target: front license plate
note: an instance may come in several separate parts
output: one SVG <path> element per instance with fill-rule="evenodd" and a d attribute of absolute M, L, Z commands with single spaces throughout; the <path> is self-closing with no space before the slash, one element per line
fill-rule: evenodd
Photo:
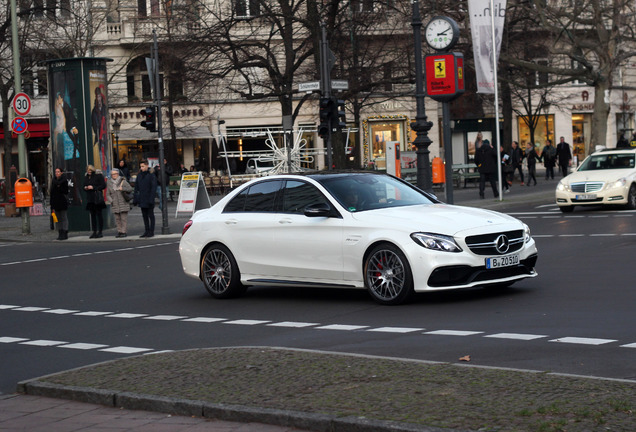
<path fill-rule="evenodd" d="M 519 264 L 519 255 L 515 254 L 514 255 L 510 255 L 498 257 L 492 257 L 486 259 L 486 267 L 489 269 L 511 266 Z"/>
<path fill-rule="evenodd" d="M 597 198 L 597 195 L 595 194 L 578 194 L 580 195 L 576 195 L 575 198 L 577 200 L 593 200 Z"/>

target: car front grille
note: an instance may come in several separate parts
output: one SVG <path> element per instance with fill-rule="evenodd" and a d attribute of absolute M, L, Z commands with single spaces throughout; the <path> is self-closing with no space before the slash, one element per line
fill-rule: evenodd
<path fill-rule="evenodd" d="M 466 244 L 472 252 L 478 255 L 487 255 L 491 256 L 501 255 L 517 251 L 523 247 L 524 241 L 524 230 L 514 230 L 516 231 L 511 231 L 472 236 L 466 237 Z M 508 245 L 507 249 L 497 249 L 498 240 L 502 242 L 501 236 L 505 236 Z"/>
<path fill-rule="evenodd" d="M 526 259 L 521 261 L 518 265 L 493 269 L 488 269 L 484 266 L 477 267 L 465 266 L 453 266 L 441 267 L 433 271 L 428 281 L 428 286 L 435 287 L 466 286 L 476 283 L 482 283 L 486 285 L 489 283 L 496 283 L 502 279 L 513 277 L 526 276 L 531 276 L 536 273 L 534 269 L 538 258 L 537 254 L 533 254 Z"/>
<path fill-rule="evenodd" d="M 579 183 L 572 183 L 570 186 L 572 192 L 579 193 L 597 192 L 601 190 L 604 186 L 604 182 L 581 182 Z"/>

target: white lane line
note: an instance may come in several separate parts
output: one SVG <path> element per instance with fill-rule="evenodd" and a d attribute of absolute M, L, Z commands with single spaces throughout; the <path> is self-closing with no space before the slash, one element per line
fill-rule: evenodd
<path fill-rule="evenodd" d="M 28 340 L 27 338 L 23 338 L 7 337 L 0 337 L 0 343 L 12 343 L 24 341 Z"/>
<path fill-rule="evenodd" d="M 216 322 L 225 321 L 228 319 L 222 318 L 201 317 L 193 317 L 195 318 L 190 318 L 182 320 L 184 322 L 192 322 L 209 323 Z"/>
<path fill-rule="evenodd" d="M 315 326 L 319 325 L 319 323 L 296 322 L 285 321 L 284 322 L 280 322 L 267 324 L 267 326 L 278 327 L 299 328 L 301 328 Z"/>
<path fill-rule="evenodd" d="M 163 315 L 157 315 L 155 316 L 151 316 L 145 317 L 142 319 L 153 320 L 166 321 L 179 320 L 184 318 L 188 318 L 185 316 Z"/>
<path fill-rule="evenodd" d="M 551 238 L 556 236 L 554 235 L 540 235 L 532 234 L 532 238 Z"/>
<path fill-rule="evenodd" d="M 48 310 L 50 308 L 38 307 L 19 307 L 21 308 L 13 309 L 13 310 L 29 312 L 35 312 Z"/>
<path fill-rule="evenodd" d="M 22 263 L 29 263 L 45 261 L 49 258 L 38 258 L 40 259 L 36 259 L 26 260 L 22 261 Z"/>
<path fill-rule="evenodd" d="M 19 307 L 20 306 L 14 305 L 10 305 L 0 304 L 0 310 L 7 309 L 14 309 Z"/>
<path fill-rule="evenodd" d="M 376 332 L 399 333 L 401 334 L 426 330 L 423 328 L 417 328 L 395 327 L 380 327 L 378 328 L 369 329 L 366 331 L 375 332 Z"/>
<path fill-rule="evenodd" d="M 636 236 L 636 233 L 624 233 L 622 234 L 620 235 L 622 236 Z"/>
<path fill-rule="evenodd" d="M 609 237 L 616 236 L 616 234 L 612 233 L 599 233 L 597 234 L 590 234 L 590 237 Z"/>
<path fill-rule="evenodd" d="M 70 256 L 75 257 L 88 256 L 93 255 L 93 252 L 90 252 L 86 253 L 81 253 L 73 254 Z"/>
<path fill-rule="evenodd" d="M 20 342 L 20 344 L 36 346 L 53 346 L 67 344 L 69 343 L 65 341 L 43 340 L 28 340 L 30 341 Z"/>
<path fill-rule="evenodd" d="M 49 260 L 53 260 L 69 258 L 71 256 L 67 255 L 62 255 L 64 256 L 57 256 L 48 258 Z"/>
<path fill-rule="evenodd" d="M 58 309 L 51 309 L 43 311 L 45 313 L 57 314 L 59 315 L 70 314 L 79 312 L 78 310 Z"/>
<path fill-rule="evenodd" d="M 636 348 L 636 343 L 629 343 L 631 344 L 621 345 L 621 347 L 626 348 Z"/>
<path fill-rule="evenodd" d="M 483 337 L 490 338 L 508 339 L 519 340 L 523 340 L 527 341 L 532 340 L 549 337 L 546 335 L 522 334 L 516 333 L 496 333 L 498 334 L 486 335 Z"/>
<path fill-rule="evenodd" d="M 122 318 L 126 319 L 139 318 L 143 317 L 148 316 L 147 314 L 143 314 L 125 313 L 120 313 L 116 314 L 109 315 L 106 317 Z"/>
<path fill-rule="evenodd" d="M 112 312 L 111 312 L 91 311 L 87 311 L 83 312 L 76 313 L 73 315 L 82 316 L 92 316 L 90 317 L 109 315 L 114 313 Z"/>
<path fill-rule="evenodd" d="M 0 264 L 0 265 L 5 266 L 13 265 L 22 263 L 19 261 L 15 261 L 17 262 L 12 262 L 4 263 Z"/>
<path fill-rule="evenodd" d="M 433 335 L 458 336 L 467 336 L 481 334 L 484 332 L 478 331 L 466 331 L 446 330 L 437 330 L 435 331 L 425 332 L 422 334 Z"/>
<path fill-rule="evenodd" d="M 225 321 L 224 324 L 246 325 L 254 325 L 265 324 L 271 322 L 271 321 L 258 320 L 238 319 L 240 320 Z"/>
<path fill-rule="evenodd" d="M 583 237 L 586 235 L 584 234 L 559 234 L 558 237 Z"/>
<path fill-rule="evenodd" d="M 596 345 L 600 345 L 615 342 L 618 340 L 608 339 L 592 338 L 570 337 L 561 338 L 550 340 L 549 342 L 567 343 L 574 344 Z"/>
<path fill-rule="evenodd" d="M 98 344 L 82 343 L 70 343 L 72 344 L 68 344 L 59 346 L 59 348 L 65 348 L 83 350 L 89 350 L 106 347 L 109 345 Z"/>
<path fill-rule="evenodd" d="M 350 331 L 364 329 L 369 327 L 370 326 L 349 325 L 334 324 L 330 325 L 326 325 L 324 326 L 316 327 L 317 329 L 330 330 L 337 330 Z"/>
<path fill-rule="evenodd" d="M 126 354 L 131 354 L 143 352 L 153 351 L 152 349 L 144 348 L 140 348 L 123 346 L 120 346 L 116 347 L 100 349 L 98 350 L 100 351 L 113 353 Z"/>

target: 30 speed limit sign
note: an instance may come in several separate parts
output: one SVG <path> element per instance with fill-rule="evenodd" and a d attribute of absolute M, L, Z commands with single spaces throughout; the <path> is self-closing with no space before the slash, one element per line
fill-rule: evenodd
<path fill-rule="evenodd" d="M 20 116 L 26 116 L 30 112 L 31 106 L 31 101 L 27 94 L 23 93 L 18 93 L 13 99 L 12 104 L 14 111 Z"/>

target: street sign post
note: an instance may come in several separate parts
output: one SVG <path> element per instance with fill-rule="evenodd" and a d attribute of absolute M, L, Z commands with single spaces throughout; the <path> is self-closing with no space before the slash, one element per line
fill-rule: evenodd
<path fill-rule="evenodd" d="M 18 134 L 22 134 L 26 132 L 28 127 L 27 121 L 23 118 L 21 117 L 18 117 L 14 118 L 11 124 L 11 128 L 14 133 Z"/>
<path fill-rule="evenodd" d="M 331 80 L 331 86 L 332 90 L 348 90 L 349 88 L 348 81 L 344 80 Z"/>
<path fill-rule="evenodd" d="M 308 93 L 321 90 L 319 81 L 315 81 L 313 82 L 309 82 L 299 83 L 298 86 L 298 91 L 301 92 L 308 92 Z"/>
<path fill-rule="evenodd" d="M 14 110 L 18 116 L 26 116 L 30 112 L 31 106 L 31 101 L 28 95 L 24 93 L 19 93 L 15 95 L 12 101 L 12 106 Z"/>

